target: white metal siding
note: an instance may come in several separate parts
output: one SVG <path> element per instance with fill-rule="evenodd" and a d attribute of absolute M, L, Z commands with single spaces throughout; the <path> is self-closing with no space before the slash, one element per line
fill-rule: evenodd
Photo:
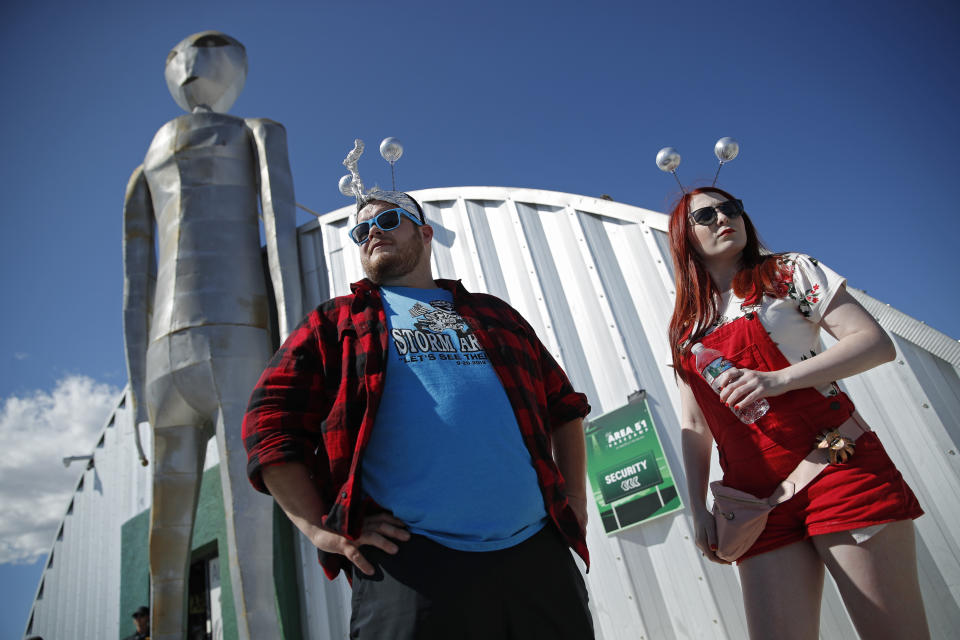
<path fill-rule="evenodd" d="M 121 569 L 121 526 L 130 518 L 148 508 L 151 502 L 150 480 L 151 468 L 141 466 L 135 449 L 132 418 L 124 390 L 116 408 L 108 418 L 95 448 L 93 468 L 81 472 L 73 497 L 61 524 L 60 534 L 55 538 L 41 582 L 31 612 L 33 619 L 32 633 L 48 638 L 115 638 L 119 637 Z M 145 453 L 150 457 L 151 438 L 147 427 L 141 429 Z M 74 463 L 75 469 L 85 462 Z"/>

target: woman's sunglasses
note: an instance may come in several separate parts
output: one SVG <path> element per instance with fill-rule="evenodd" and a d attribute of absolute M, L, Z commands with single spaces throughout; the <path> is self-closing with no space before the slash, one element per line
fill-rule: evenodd
<path fill-rule="evenodd" d="M 368 241 L 371 226 L 374 225 L 384 231 L 389 231 L 398 227 L 400 223 L 401 215 L 406 217 L 412 221 L 418 226 L 425 224 L 404 209 L 398 207 L 383 211 L 371 219 L 362 222 L 353 227 L 349 233 L 350 238 L 358 245 L 362 245 Z"/>
<path fill-rule="evenodd" d="M 696 224 L 708 226 L 716 222 L 718 213 L 722 213 L 728 218 L 736 218 L 740 216 L 744 213 L 743 202 L 737 198 L 731 200 L 727 200 L 714 206 L 703 207 L 694 211 L 689 214 L 692 221 Z"/>

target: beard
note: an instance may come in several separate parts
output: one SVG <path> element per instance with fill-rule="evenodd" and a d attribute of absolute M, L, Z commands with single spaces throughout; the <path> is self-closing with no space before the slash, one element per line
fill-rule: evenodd
<path fill-rule="evenodd" d="M 388 254 L 376 253 L 372 256 L 361 255 L 361 265 L 366 276 L 375 284 L 380 284 L 384 281 L 406 275 L 415 269 L 424 254 L 424 246 L 418 234 L 416 234 L 405 247 L 394 245 L 397 250 Z"/>

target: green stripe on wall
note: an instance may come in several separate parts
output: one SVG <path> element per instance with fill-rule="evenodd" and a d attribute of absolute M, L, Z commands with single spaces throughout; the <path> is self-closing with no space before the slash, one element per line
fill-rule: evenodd
<path fill-rule="evenodd" d="M 230 579 L 225 522 L 219 465 L 205 471 L 202 478 L 192 544 L 194 559 L 205 556 L 215 547 L 220 557 L 221 601 L 224 640 L 237 640 L 236 616 Z M 134 627 L 131 615 L 139 606 L 149 605 L 149 560 L 148 551 L 149 529 L 149 509 L 123 523 L 121 535 L 121 572 L 119 640 L 133 633 Z M 274 541 L 274 575 L 283 640 L 302 640 L 295 549 L 296 532 L 287 518 L 275 505 L 273 515 Z"/>

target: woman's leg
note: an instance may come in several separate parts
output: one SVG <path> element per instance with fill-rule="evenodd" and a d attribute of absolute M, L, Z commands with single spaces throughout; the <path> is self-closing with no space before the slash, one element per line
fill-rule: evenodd
<path fill-rule="evenodd" d="M 785 640 L 816 640 L 819 635 L 820 608 L 824 571 L 822 560 L 808 539 L 782 547 L 747 559 L 738 565 L 749 632 L 752 640 L 770 639 Z"/>
<path fill-rule="evenodd" d="M 929 638 L 929 633 L 918 580 L 914 526 L 911 519 L 888 524 L 864 543 L 856 544 L 848 531 L 815 536 L 811 539 L 824 562 L 836 582 L 848 612 L 860 636 L 864 638 Z"/>

